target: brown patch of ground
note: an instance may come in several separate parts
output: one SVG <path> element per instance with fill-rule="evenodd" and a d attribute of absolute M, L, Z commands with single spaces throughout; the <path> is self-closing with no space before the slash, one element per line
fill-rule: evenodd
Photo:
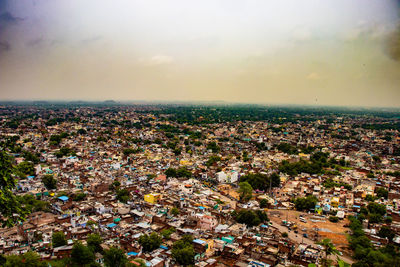
<path fill-rule="evenodd" d="M 343 226 L 349 223 L 347 219 L 341 220 L 337 223 L 333 223 L 328 220 L 329 216 L 325 217 L 316 217 L 315 214 L 310 214 L 293 210 L 269 210 L 269 218 L 276 223 L 281 224 L 282 220 L 286 220 L 293 223 L 297 225 L 299 234 L 306 233 L 309 237 L 311 239 L 316 241 L 322 239 L 327 238 L 331 239 L 333 244 L 334 244 L 338 247 L 346 247 L 348 243 L 346 234 L 349 229 Z M 300 214 L 306 219 L 306 222 L 300 222 Z"/>

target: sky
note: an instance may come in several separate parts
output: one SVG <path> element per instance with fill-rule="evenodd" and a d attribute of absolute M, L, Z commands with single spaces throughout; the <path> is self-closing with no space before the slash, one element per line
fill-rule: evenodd
<path fill-rule="evenodd" d="M 220 101 L 244 103 L 400 107 L 400 0 L 392 0 L 167 0 L 0 0 L 0 100 L 85 100 L 150 101 Z"/>

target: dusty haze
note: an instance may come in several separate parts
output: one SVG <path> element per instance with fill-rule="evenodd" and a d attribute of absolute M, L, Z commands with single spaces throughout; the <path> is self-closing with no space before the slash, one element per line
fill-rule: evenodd
<path fill-rule="evenodd" d="M 301 0 L 251 1 L 224 0 L 183 1 L 85 0 L 0 0 L 0 100 L 153 100 L 206 101 L 219 100 L 235 102 L 262 103 L 370 106 L 400 106 L 400 32 L 395 29 L 399 23 L 399 1 L 379 0 Z"/>

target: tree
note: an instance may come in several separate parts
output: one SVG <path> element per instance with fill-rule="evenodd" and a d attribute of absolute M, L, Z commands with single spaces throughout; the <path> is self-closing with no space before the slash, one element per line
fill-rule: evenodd
<path fill-rule="evenodd" d="M 172 228 L 162 230 L 161 233 L 162 237 L 166 239 L 170 239 L 172 233 L 174 233 L 176 231 L 175 228 L 171 227 Z"/>
<path fill-rule="evenodd" d="M 7 256 L 6 259 L 5 263 L 1 264 L 1 266 L 8 267 L 22 266 L 25 267 L 46 267 L 47 265 L 46 263 L 41 261 L 40 257 L 37 253 L 30 251 L 22 255 L 15 255 Z"/>
<path fill-rule="evenodd" d="M 308 196 L 304 198 L 298 198 L 294 201 L 296 209 L 300 211 L 314 209 L 316 204 L 318 200 L 315 196 L 311 195 Z"/>
<path fill-rule="evenodd" d="M 371 202 L 375 201 L 376 198 L 373 196 L 369 194 L 367 194 L 365 198 L 366 201 Z"/>
<path fill-rule="evenodd" d="M 323 266 L 330 266 L 328 259 L 328 256 L 334 254 L 332 255 L 336 255 L 338 254 L 338 250 L 335 248 L 330 239 L 323 239 L 323 240 L 317 243 L 318 244 L 324 247 L 324 251 L 325 257 L 322 263 L 323 263 Z"/>
<path fill-rule="evenodd" d="M 264 211 L 260 210 L 255 211 L 248 209 L 243 209 L 238 212 L 234 211 L 232 215 L 237 222 L 245 224 L 250 227 L 254 226 L 258 226 L 261 223 L 269 220 L 267 215 Z"/>
<path fill-rule="evenodd" d="M 272 187 L 279 187 L 280 185 L 280 178 L 278 174 L 274 173 L 269 176 L 265 174 L 259 173 L 247 173 L 249 174 L 243 176 L 240 178 L 240 182 L 247 182 L 251 185 L 253 189 L 264 190 L 264 191 L 268 190 Z"/>
<path fill-rule="evenodd" d="M 123 250 L 113 246 L 109 249 L 104 251 L 104 256 L 103 254 L 104 259 L 104 263 L 106 267 L 124 267 L 127 262 L 128 261 Z"/>
<path fill-rule="evenodd" d="M 45 187 L 49 190 L 56 189 L 57 185 L 57 180 L 51 175 L 46 175 L 42 177 L 42 181 Z"/>
<path fill-rule="evenodd" d="M 16 185 L 16 181 L 12 175 L 13 167 L 11 163 L 11 159 L 9 155 L 4 151 L 0 151 L 0 216 L 0 220 L 3 227 L 11 227 L 16 223 L 20 221 L 25 219 L 27 212 L 26 210 L 22 208 L 20 203 L 15 196 L 12 191 Z"/>
<path fill-rule="evenodd" d="M 220 151 L 221 150 L 220 148 L 215 141 L 213 141 L 207 144 L 207 148 L 208 150 L 212 150 L 213 153 L 216 153 Z"/>
<path fill-rule="evenodd" d="M 240 185 L 239 186 L 240 200 L 245 202 L 249 201 L 252 197 L 252 193 L 253 189 L 251 185 L 247 182 L 242 182 L 238 184 Z"/>
<path fill-rule="evenodd" d="M 288 233 L 287 232 L 283 232 L 282 235 L 283 238 L 287 238 L 288 237 Z"/>
<path fill-rule="evenodd" d="M 76 241 L 74 245 L 71 254 L 71 262 L 75 265 L 80 266 L 84 266 L 90 264 L 94 262 L 95 258 L 94 254 L 90 248 L 84 245 L 79 241 Z"/>
<path fill-rule="evenodd" d="M 139 243 L 142 247 L 145 252 L 150 252 L 154 250 L 155 249 L 159 248 L 162 242 L 162 238 L 156 233 L 154 232 L 149 235 L 145 234 L 140 236 L 139 239 Z"/>
<path fill-rule="evenodd" d="M 392 241 L 395 236 L 395 232 L 389 227 L 385 226 L 382 226 L 378 233 L 378 236 L 384 238 L 388 238 L 389 241 Z"/>
<path fill-rule="evenodd" d="M 337 223 L 339 220 L 340 219 L 336 216 L 330 216 L 329 219 L 330 222 Z"/>
<path fill-rule="evenodd" d="M 268 206 L 268 202 L 267 199 L 263 199 L 265 198 L 261 199 L 259 203 L 261 209 L 262 208 L 266 208 Z"/>
<path fill-rule="evenodd" d="M 102 252 L 103 250 L 101 246 L 103 240 L 99 234 L 89 234 L 87 238 L 87 246 L 93 250 L 95 252 Z"/>
<path fill-rule="evenodd" d="M 176 170 L 173 168 L 169 168 L 165 171 L 165 175 L 168 177 L 177 177 Z"/>
<path fill-rule="evenodd" d="M 276 173 L 272 173 L 269 178 L 271 181 L 271 186 L 274 187 L 279 187 L 280 185 L 280 176 L 275 172 Z"/>
<path fill-rule="evenodd" d="M 172 252 L 172 256 L 175 260 L 175 261 L 181 265 L 186 266 L 194 264 L 194 262 L 195 252 L 192 244 L 193 240 L 193 237 L 189 235 L 184 235 L 180 240 L 176 241 L 173 245 Z"/>
<path fill-rule="evenodd" d="M 27 176 L 32 176 L 35 174 L 34 165 L 32 162 L 24 161 L 22 162 L 16 166 L 16 174 L 20 176 L 21 178 L 25 178 Z"/>
<path fill-rule="evenodd" d="M 129 199 L 129 191 L 127 189 L 123 189 L 121 190 L 117 190 L 117 197 L 116 195 L 117 200 L 118 200 L 123 203 L 126 203 Z"/>
<path fill-rule="evenodd" d="M 383 198 L 382 197 L 386 199 L 388 198 L 388 190 L 384 189 L 386 188 L 379 187 L 378 189 L 377 187 L 376 193 L 379 198 Z"/>
<path fill-rule="evenodd" d="M 52 237 L 52 241 L 53 247 L 57 247 L 67 245 L 67 240 L 64 233 L 61 231 L 57 232 L 53 232 Z"/>
<path fill-rule="evenodd" d="M 178 215 L 180 212 L 178 208 L 174 207 L 171 209 L 171 214 L 174 216 Z"/>

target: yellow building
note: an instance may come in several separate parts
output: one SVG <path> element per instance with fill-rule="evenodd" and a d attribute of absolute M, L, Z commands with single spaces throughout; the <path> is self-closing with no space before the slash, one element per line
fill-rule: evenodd
<path fill-rule="evenodd" d="M 212 239 L 205 239 L 207 240 L 203 240 L 207 242 L 208 246 L 206 252 L 207 255 L 211 255 L 213 253 L 214 247 L 214 240 Z"/>
<path fill-rule="evenodd" d="M 331 206 L 337 208 L 339 204 L 339 198 L 337 197 L 332 197 L 331 202 Z"/>
<path fill-rule="evenodd" d="M 144 201 L 148 202 L 149 203 L 154 204 L 158 202 L 161 197 L 161 195 L 157 193 L 151 193 L 144 196 Z"/>

